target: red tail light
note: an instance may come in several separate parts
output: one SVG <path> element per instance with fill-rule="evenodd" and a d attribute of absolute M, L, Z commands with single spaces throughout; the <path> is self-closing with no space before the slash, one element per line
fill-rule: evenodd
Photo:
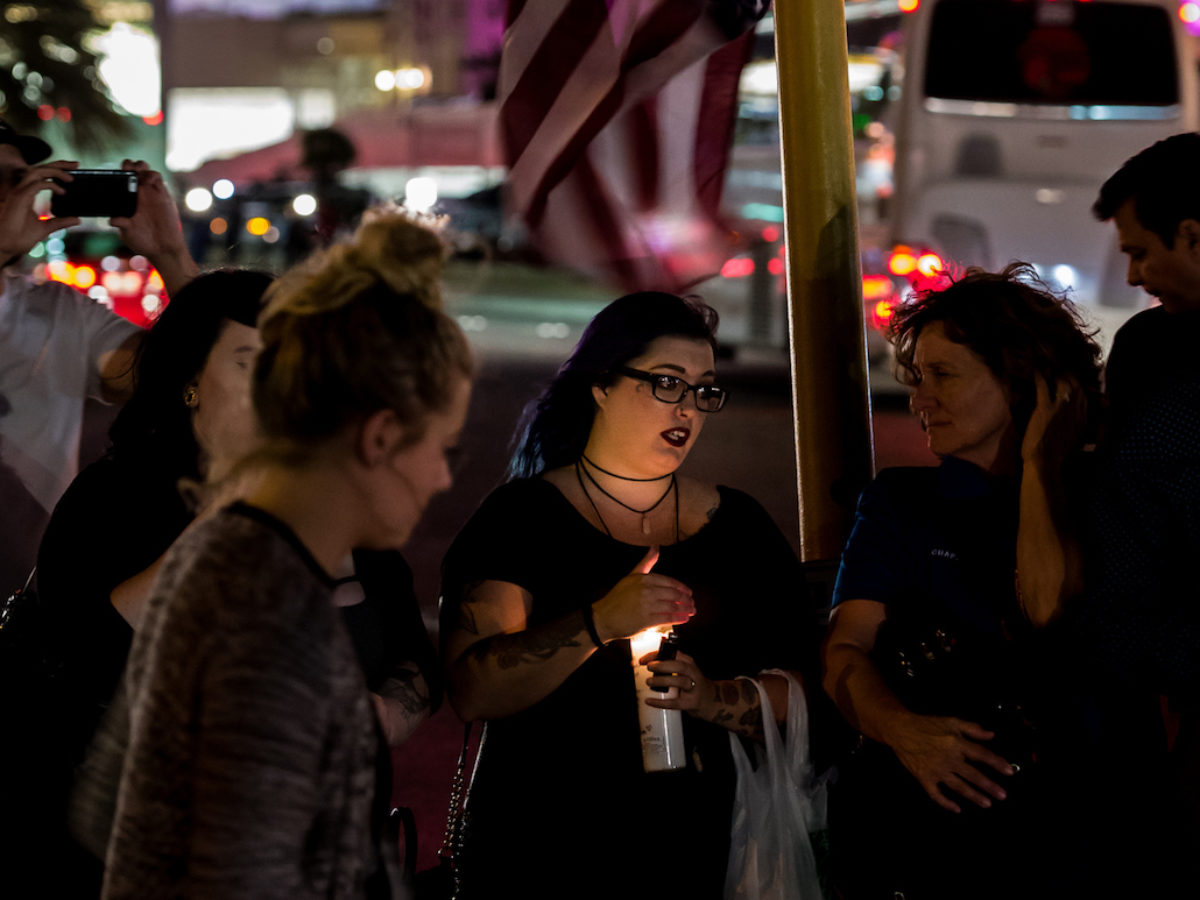
<path fill-rule="evenodd" d="M 892 299 L 878 301 L 873 308 L 872 313 L 872 320 L 874 325 L 877 329 L 882 331 L 886 329 L 890 320 L 895 313 L 895 303 Z"/>
<path fill-rule="evenodd" d="M 744 277 L 752 274 L 755 268 L 755 264 L 753 260 L 747 257 L 740 257 L 727 260 L 721 269 L 721 276 L 727 278 L 733 278 Z"/>
<path fill-rule="evenodd" d="M 889 298 L 893 292 L 893 285 L 891 279 L 883 275 L 864 275 L 862 286 L 864 302 L 877 301 Z"/>
<path fill-rule="evenodd" d="M 936 253 L 930 251 L 920 254 L 915 263 L 915 268 L 921 275 L 927 278 L 932 278 L 943 273 L 945 266 L 944 260 Z"/>
<path fill-rule="evenodd" d="M 67 284 L 71 284 L 71 278 L 70 278 L 72 266 L 64 260 L 54 260 L 46 264 L 45 273 L 49 279 L 61 282 Z"/>
<path fill-rule="evenodd" d="M 74 266 L 70 274 L 70 284 L 77 288 L 85 291 L 95 285 L 97 278 L 97 272 L 92 266 L 86 265 Z"/>

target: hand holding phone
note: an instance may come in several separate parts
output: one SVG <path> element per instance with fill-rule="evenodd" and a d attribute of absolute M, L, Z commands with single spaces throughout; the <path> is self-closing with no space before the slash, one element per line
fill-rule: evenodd
<path fill-rule="evenodd" d="M 71 172 L 73 180 L 62 183 L 63 192 L 54 194 L 51 200 L 51 214 L 56 217 L 82 216 L 103 217 L 130 217 L 137 211 L 138 173 L 127 170 L 75 169 Z"/>

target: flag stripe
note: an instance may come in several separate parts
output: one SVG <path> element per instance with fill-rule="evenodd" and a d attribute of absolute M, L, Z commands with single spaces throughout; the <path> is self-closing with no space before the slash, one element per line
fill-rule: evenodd
<path fill-rule="evenodd" d="M 540 47 L 547 54 L 525 67 L 520 83 L 502 103 L 501 120 L 523 119 L 524 127 L 504 128 L 505 150 L 512 172 L 514 209 L 527 213 L 536 224 L 546 193 L 557 184 L 597 133 L 623 109 L 662 87 L 668 77 L 693 59 L 701 57 L 715 46 L 716 34 L 699 17 L 699 6 L 692 0 L 669 0 L 658 5 L 631 31 L 625 50 L 615 47 L 613 32 L 607 28 L 598 33 L 565 82 L 546 76 L 555 69 L 550 35 Z M 559 21 L 566 22 L 580 5 L 604 7 L 593 0 L 574 0 Z M 551 103 L 548 109 L 531 100 L 535 96 L 544 98 L 548 86 Z M 524 173 L 528 168 L 541 174 L 532 180 Z M 575 59 L 565 53 L 558 59 Z M 538 87 L 522 90 L 528 83 Z"/>
<path fill-rule="evenodd" d="M 760 10 L 755 0 L 512 0 L 501 70 L 502 139 L 509 168 L 508 209 L 522 215 L 547 255 L 599 274 L 602 268 L 632 288 L 655 287 L 674 290 L 718 269 L 727 251 L 726 230 L 717 216 L 737 104 L 737 79 L 753 43 L 746 30 Z"/>
<path fill-rule="evenodd" d="M 754 33 L 747 32 L 711 55 L 707 61 L 701 109 L 714 111 L 725 110 L 726 115 L 710 115 L 696 132 L 696 145 L 692 155 L 695 190 L 701 209 L 711 216 L 718 216 L 726 171 L 736 125 L 739 76 L 753 49 Z"/>
<path fill-rule="evenodd" d="M 591 55 L 590 50 L 598 40 L 609 40 L 605 5 L 583 0 L 576 0 L 565 5 L 558 3 L 535 3 L 526 9 L 526 16 L 546 16 L 554 11 L 545 6 L 561 6 L 560 13 L 544 33 L 531 35 L 538 38 L 532 54 L 520 72 L 515 81 L 504 101 L 502 116 L 504 145 L 511 161 L 517 159 L 531 141 L 564 89 L 562 81 L 547 77 L 547 73 L 555 70 L 555 59 L 561 57 L 582 62 Z M 505 46 L 506 59 L 513 59 L 521 49 Z M 510 31 L 509 42 L 523 31 L 514 26 Z M 588 66 L 589 73 L 594 71 L 594 66 Z"/>

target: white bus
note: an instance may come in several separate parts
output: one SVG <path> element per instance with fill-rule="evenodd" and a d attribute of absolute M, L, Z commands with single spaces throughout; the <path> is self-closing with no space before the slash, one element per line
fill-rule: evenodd
<path fill-rule="evenodd" d="M 1179 0 L 923 0 L 905 22 L 902 91 L 895 117 L 896 155 L 891 235 L 899 250 L 888 261 L 892 273 L 920 282 L 914 263 L 939 257 L 952 265 L 999 269 L 1012 260 L 1031 262 L 1050 286 L 1065 290 L 1100 329 L 1104 345 L 1123 321 L 1150 301 L 1146 294 L 1125 284 L 1126 267 L 1111 226 L 1096 222 L 1090 211 L 1101 184 L 1128 158 L 1160 138 L 1198 128 L 1197 70 L 1191 43 L 1178 16 Z"/>

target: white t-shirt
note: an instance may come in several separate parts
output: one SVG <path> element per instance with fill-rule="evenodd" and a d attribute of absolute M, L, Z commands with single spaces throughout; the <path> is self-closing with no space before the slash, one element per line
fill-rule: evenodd
<path fill-rule="evenodd" d="M 100 398 L 99 357 L 118 347 L 139 328 L 69 286 L 53 282 L 37 285 L 22 275 L 5 274 L 0 297 L 0 462 L 14 473 L 29 493 L 45 510 L 50 511 L 78 472 L 78 458 L 85 398 Z"/>

